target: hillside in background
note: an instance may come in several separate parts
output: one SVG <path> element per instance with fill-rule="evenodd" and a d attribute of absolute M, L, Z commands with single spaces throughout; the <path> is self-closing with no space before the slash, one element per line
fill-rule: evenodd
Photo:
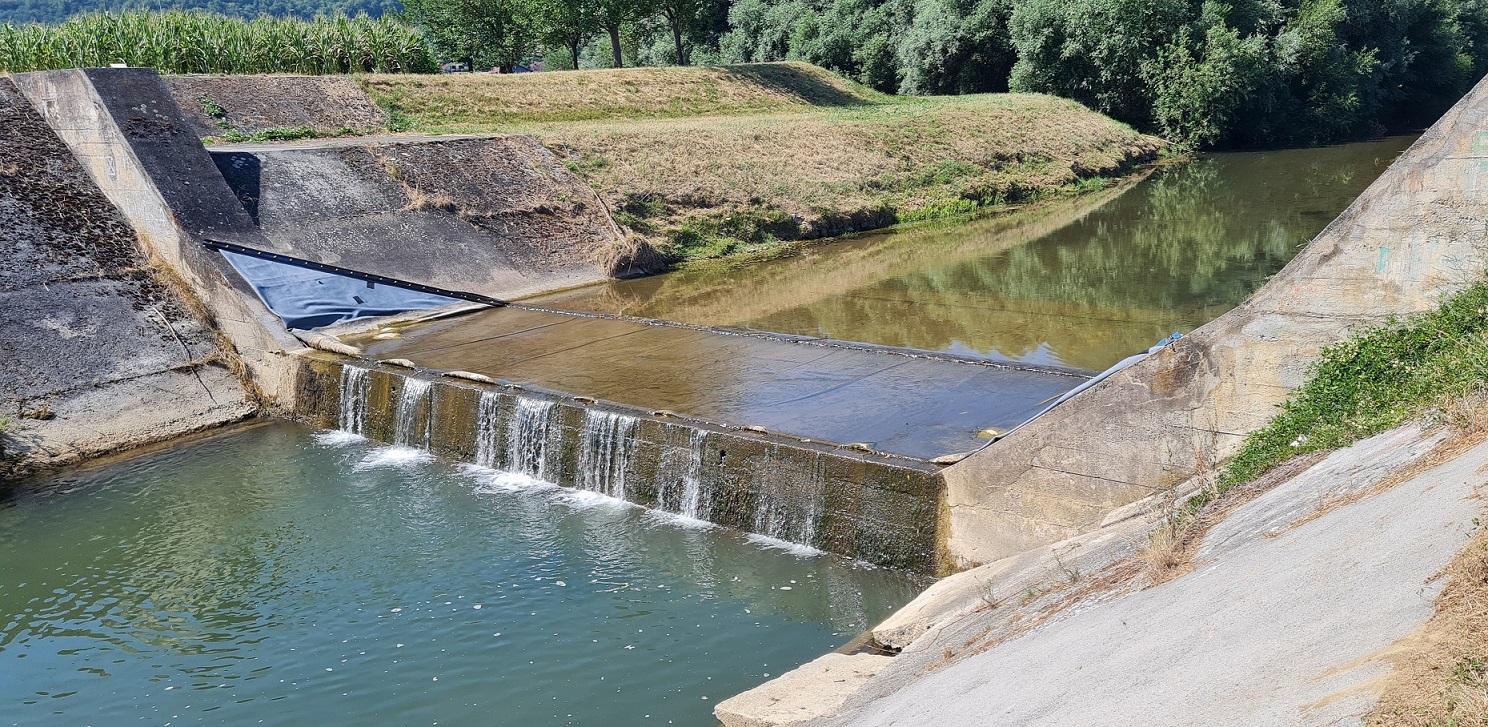
<path fill-rule="evenodd" d="M 103 10 L 115 11 L 127 9 L 197 9 L 250 19 L 262 15 L 311 18 L 315 16 L 339 13 L 353 16 L 362 13 L 375 17 L 402 8 L 398 0 L 0 0 L 0 23 L 57 23 L 77 14 Z"/>
<path fill-rule="evenodd" d="M 179 77 L 170 80 L 178 104 L 192 112 L 200 134 L 222 140 L 266 140 L 351 133 L 380 135 L 392 130 L 432 134 L 530 134 L 596 191 L 620 223 L 636 234 L 628 242 L 656 249 L 670 262 L 771 249 L 784 242 L 879 228 L 901 222 L 962 215 L 1017 202 L 1098 189 L 1156 157 L 1163 143 L 1071 101 L 1033 94 L 984 94 L 955 97 L 897 97 L 880 94 L 807 63 L 778 63 L 735 66 L 646 68 L 532 74 L 358 75 L 339 80 L 276 76 Z M 353 106 L 364 110 L 353 118 L 341 112 Z"/>

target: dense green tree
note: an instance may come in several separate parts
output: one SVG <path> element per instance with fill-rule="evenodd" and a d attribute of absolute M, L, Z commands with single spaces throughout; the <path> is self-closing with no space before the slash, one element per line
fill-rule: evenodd
<path fill-rule="evenodd" d="M 1023 0 L 1016 5 L 1009 21 L 1011 38 L 1019 56 L 1009 83 L 1016 90 L 1052 93 L 1074 99 L 1100 111 L 1143 127 L 1151 121 L 1154 96 L 1142 73 L 1145 65 L 1198 14 L 1192 0 Z"/>
<path fill-rule="evenodd" d="M 493 67 L 509 73 L 515 65 L 528 58 L 535 48 L 537 23 L 534 4 L 526 0 L 405 0 L 406 15 L 423 30 L 427 39 L 442 58 L 467 63 L 472 70 Z"/>
<path fill-rule="evenodd" d="M 612 67 L 619 68 L 624 66 L 621 37 L 622 29 L 628 24 L 647 18 L 655 11 L 654 0 L 593 0 L 600 27 L 607 32 L 612 56 Z"/>
<path fill-rule="evenodd" d="M 1009 30 L 1012 0 L 921 0 L 914 6 L 913 21 L 899 44 L 898 53 L 902 77 L 900 92 L 912 94 L 951 94 L 1007 91 L 1010 72 L 1016 59 Z"/>
<path fill-rule="evenodd" d="M 589 0 L 544 0 L 534 4 L 534 15 L 540 40 L 546 45 L 559 47 L 569 51 L 573 69 L 578 70 L 580 62 L 581 49 L 599 29 L 600 20 L 594 4 Z"/>

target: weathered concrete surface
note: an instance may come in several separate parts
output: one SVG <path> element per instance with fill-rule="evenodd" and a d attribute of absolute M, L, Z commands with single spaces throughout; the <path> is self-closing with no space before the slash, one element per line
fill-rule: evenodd
<path fill-rule="evenodd" d="M 90 69 L 13 75 L 16 86 L 72 153 L 77 162 L 134 229 L 144 247 L 156 255 L 197 294 L 212 320 L 206 322 L 225 334 L 269 403 L 291 404 L 297 367 L 287 353 L 303 349 L 221 256 L 200 246 L 201 238 L 211 237 L 254 247 L 264 242 L 184 119 L 161 78 L 150 69 Z"/>
<path fill-rule="evenodd" d="M 1022 635 L 1006 631 L 1009 608 L 986 609 L 932 628 L 848 699 L 840 715 L 822 725 L 1044 725 L 1101 724 L 1328 725 L 1350 723 L 1376 703 L 1370 682 L 1389 668 L 1382 658 L 1396 642 L 1425 625 L 1442 582 L 1433 578 L 1467 542 L 1486 510 L 1480 496 L 1487 483 L 1488 443 L 1379 491 L 1441 440 L 1439 433 L 1406 427 L 1364 441 L 1328 457 L 1233 512 L 1202 539 L 1195 572 L 1141 591 L 1141 577 L 1065 604 L 1053 619 Z"/>
<path fill-rule="evenodd" d="M 1299 384 L 1321 348 L 1388 317 L 1425 310 L 1482 275 L 1488 222 L 1480 213 L 1488 195 L 1488 84 L 1481 85 L 1460 102 L 1273 280 L 1244 304 L 1156 355 L 1084 393 L 1037 422 L 947 470 L 948 550 L 960 568 L 972 567 L 1095 529 L 1108 511 L 1184 481 L 1233 453 L 1245 434 L 1262 426 L 1290 390 Z"/>
<path fill-rule="evenodd" d="M 257 408 L 230 370 L 214 333 L 149 265 L 132 229 L 8 78 L 0 81 L 0 214 L 0 348 L 0 417 L 12 420 L 1 450 L 19 470 L 59 465 L 245 418 Z"/>
<path fill-rule="evenodd" d="M 515 308 L 501 308 L 404 328 L 401 337 L 379 340 L 381 333 L 349 340 L 375 359 L 407 359 L 430 369 L 469 371 L 504 380 L 621 403 L 647 410 L 664 410 L 733 426 L 759 426 L 771 431 L 840 444 L 863 443 L 879 451 L 926 459 L 976 448 L 980 431 L 991 426 L 1004 431 L 1034 415 L 1044 403 L 1085 381 L 1080 375 L 955 360 L 930 354 L 916 356 L 777 338 Z"/>
<path fill-rule="evenodd" d="M 1136 516 L 1072 539 L 1040 548 L 946 577 L 933 584 L 912 601 L 872 629 L 873 640 L 885 648 L 905 649 L 931 629 L 1023 599 L 1029 594 L 1047 592 L 1053 587 L 1066 585 L 1078 575 L 1094 573 L 1137 554 L 1148 541 L 1148 536 L 1158 517 L 1159 502 L 1153 508 Z"/>
<path fill-rule="evenodd" d="M 780 727 L 805 724 L 815 718 L 836 713 L 842 702 L 891 661 L 891 657 L 868 654 L 851 655 L 831 653 L 787 673 L 763 686 L 721 702 L 715 709 L 715 716 L 727 727 Z"/>
<path fill-rule="evenodd" d="M 386 129 L 388 117 L 351 78 L 342 76 L 275 76 L 171 76 L 164 79 L 193 133 L 201 137 L 221 136 L 229 130 L 249 134 L 270 130 L 310 128 L 322 133 L 335 133 L 344 129 L 359 132 Z"/>
<path fill-rule="evenodd" d="M 617 269 L 610 268 L 623 236 L 593 192 L 530 136 L 508 136 L 431 142 L 343 144 L 266 151 L 261 147 L 214 147 L 213 158 L 274 252 L 437 287 L 506 299 L 602 280 Z"/>

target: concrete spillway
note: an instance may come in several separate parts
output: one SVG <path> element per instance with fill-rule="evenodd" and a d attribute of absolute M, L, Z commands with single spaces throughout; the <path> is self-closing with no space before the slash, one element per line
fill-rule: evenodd
<path fill-rule="evenodd" d="M 985 428 L 1009 429 L 1037 413 L 1045 403 L 1080 384 L 1085 376 L 1072 372 L 971 362 L 936 355 L 828 344 L 802 339 L 728 333 L 708 329 L 514 308 L 497 309 L 411 327 L 392 340 L 354 339 L 372 359 L 405 359 L 434 370 L 465 370 L 495 378 L 620 403 L 649 411 L 664 410 L 733 426 L 748 426 L 838 444 L 863 443 L 875 450 L 924 459 L 972 450 L 987 442 L 977 436 Z"/>
<path fill-rule="evenodd" d="M 942 484 L 936 467 L 917 460 L 844 450 L 832 445 L 583 399 L 558 393 L 480 383 L 389 366 L 351 362 L 342 357 L 317 354 L 307 357 L 296 398 L 298 415 L 322 426 L 564 486 L 590 491 L 694 519 L 699 519 L 889 567 L 930 572 L 940 563 L 936 538 Z"/>

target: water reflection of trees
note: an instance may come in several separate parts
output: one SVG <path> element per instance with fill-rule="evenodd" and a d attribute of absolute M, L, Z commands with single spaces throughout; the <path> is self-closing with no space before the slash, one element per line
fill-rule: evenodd
<path fill-rule="evenodd" d="M 952 349 L 1020 359 L 1049 359 L 1086 368 L 1100 368 L 1177 330 L 1192 330 L 1247 298 L 1362 192 L 1409 142 L 1406 138 L 1331 148 L 1212 156 L 1160 171 L 1125 194 L 1030 236 L 1031 226 L 1006 221 L 892 235 L 747 268 L 690 272 L 585 291 L 554 303 L 718 325 L 732 325 L 928 349 Z"/>

